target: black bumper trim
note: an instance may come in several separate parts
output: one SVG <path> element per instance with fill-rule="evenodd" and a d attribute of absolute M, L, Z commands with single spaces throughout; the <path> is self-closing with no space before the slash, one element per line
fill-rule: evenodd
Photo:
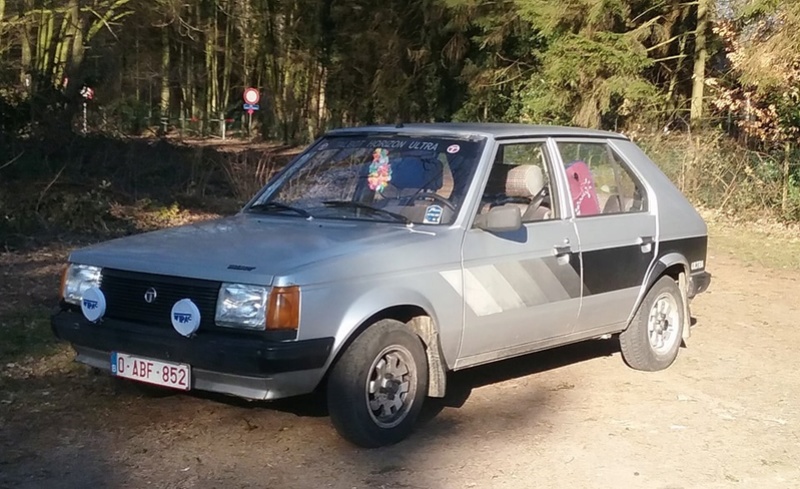
<path fill-rule="evenodd" d="M 173 330 L 148 326 L 117 320 L 107 319 L 98 324 L 92 323 L 79 314 L 71 311 L 62 311 L 52 315 L 51 324 L 55 337 L 76 345 L 108 352 L 116 351 L 158 359 L 187 364 L 197 368 L 223 373 L 253 376 L 267 376 L 278 373 L 321 368 L 326 362 L 331 352 L 334 341 L 333 337 L 298 341 L 273 341 L 250 335 L 241 335 L 200 331 L 195 337 L 185 338 Z"/>
<path fill-rule="evenodd" d="M 690 275 L 689 298 L 693 298 L 697 295 L 706 291 L 710 285 L 711 279 L 711 274 L 704 271 L 702 272 Z"/>

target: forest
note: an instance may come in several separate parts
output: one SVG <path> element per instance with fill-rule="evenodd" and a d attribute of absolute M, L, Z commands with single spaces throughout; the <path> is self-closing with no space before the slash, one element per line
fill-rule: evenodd
<path fill-rule="evenodd" d="M 484 121 L 574 125 L 620 131 L 640 143 L 696 204 L 737 216 L 768 216 L 787 222 L 800 221 L 800 147 L 800 2 L 773 0 L 494 0 L 0 0 L 0 231 L 23 233 L 31 224 L 71 226 L 65 215 L 106 211 L 114 202 L 153 194 L 177 202 L 181 196 L 226 193 L 240 197 L 269 175 L 263 150 L 250 157 L 191 152 L 185 141 L 219 140 L 223 134 L 251 142 L 273 142 L 279 149 L 301 146 L 332 127 L 379 123 L 442 121 Z M 244 88 L 256 87 L 262 96 L 251 123 L 241 105 Z M 189 157 L 197 161 L 173 174 L 179 160 Z M 144 191 L 160 184 L 164 193 Z M 14 194 L 23 185 L 25 196 Z"/>

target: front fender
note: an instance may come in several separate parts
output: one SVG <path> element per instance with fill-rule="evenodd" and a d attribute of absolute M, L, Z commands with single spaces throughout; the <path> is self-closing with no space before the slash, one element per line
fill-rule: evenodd
<path fill-rule="evenodd" d="M 441 328 L 440 316 L 431 301 L 424 295 L 418 291 L 407 287 L 395 286 L 388 286 L 369 290 L 351 302 L 344 312 L 334 340 L 332 359 L 338 355 L 341 350 L 369 319 L 387 309 L 399 306 L 413 306 L 418 307 L 425 311 L 431 319 L 439 334 L 441 347 L 445 362 L 449 360 L 454 360 L 460 342 L 461 328 L 453 328 L 449 329 Z"/>

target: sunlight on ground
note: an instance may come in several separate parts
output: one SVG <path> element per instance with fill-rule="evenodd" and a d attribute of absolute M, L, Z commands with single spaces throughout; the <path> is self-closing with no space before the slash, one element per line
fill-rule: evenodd
<path fill-rule="evenodd" d="M 791 270 L 800 270 L 800 232 L 779 225 L 755 223 L 737 224 L 710 221 L 709 226 L 710 251 L 720 251 L 731 254 L 739 260 L 746 266 L 756 265 L 774 269 Z"/>

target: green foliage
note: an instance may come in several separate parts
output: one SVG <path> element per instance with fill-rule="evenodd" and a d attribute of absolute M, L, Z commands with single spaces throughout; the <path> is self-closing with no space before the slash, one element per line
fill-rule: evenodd
<path fill-rule="evenodd" d="M 498 4 L 495 8 L 477 8 L 470 2 L 457 3 L 463 8 L 472 8 L 477 17 L 473 24 L 478 33 L 473 39 L 478 47 L 477 62 L 467 64 L 461 75 L 469 82 L 470 96 L 460 114 L 460 118 L 496 119 L 540 123 L 576 124 L 583 126 L 621 128 L 635 122 L 659 117 L 669 98 L 652 73 L 666 65 L 653 59 L 662 45 L 668 46 L 679 38 L 664 39 L 668 25 L 665 15 L 670 8 L 680 10 L 682 6 L 663 5 L 651 8 L 634 1 L 618 0 L 571 0 L 563 2 L 540 0 L 517 0 Z"/>
<path fill-rule="evenodd" d="M 2 173 L 2 179 L 36 184 L 24 207 L 6 197 L 2 227 L 20 232 L 31 224 L 87 229 L 101 228 L 109 218 L 115 193 L 79 179 L 88 174 L 112 181 L 138 202 L 141 192 L 159 194 L 162 203 L 172 203 L 176 192 L 203 198 L 206 191 L 246 196 L 269 175 L 273 164 L 256 157 L 215 159 L 166 151 L 164 158 L 140 159 L 119 141 L 75 151 L 93 137 L 72 137 L 82 128 L 80 87 L 85 83 L 97 89 L 88 107 L 89 132 L 106 131 L 118 136 L 168 133 L 178 126 L 200 135 L 220 135 L 219 117 L 241 119 L 241 90 L 252 85 L 261 91 L 261 110 L 255 114 L 253 133 L 290 144 L 308 142 L 330 127 L 402 121 L 499 121 L 570 124 L 639 133 L 684 130 L 693 88 L 695 42 L 707 38 L 709 63 L 705 65 L 705 100 L 712 109 L 705 126 L 725 128 L 730 145 L 713 143 L 709 161 L 742 160 L 743 181 L 754 182 L 741 202 L 779 206 L 786 217 L 796 215 L 797 170 L 786 172 L 779 154 L 800 135 L 800 3 L 771 0 L 744 0 L 718 5 L 738 8 L 727 19 L 711 18 L 712 32 L 698 32 L 698 2 L 626 0 L 355 0 L 348 2 L 305 0 L 112 0 L 41 2 L 12 0 L 0 18 L 0 167 L 27 147 L 25 157 Z M 721 165 L 719 179 L 703 184 L 691 177 L 685 190 L 704 202 L 731 205 L 736 199 L 720 181 L 731 183 Z M 165 182 L 181 182 L 178 189 L 165 189 Z M 769 156 L 755 159 L 753 149 Z M 77 182 L 84 186 L 62 192 Z"/>
<path fill-rule="evenodd" d="M 600 33 L 591 38 L 570 33 L 554 41 L 543 60 L 543 71 L 540 77 L 532 82 L 522 96 L 525 116 L 524 120 L 574 124 L 591 127 L 602 127 L 604 119 L 613 121 L 613 127 L 620 127 L 615 118 L 629 116 L 634 113 L 642 116 L 656 111 L 659 107 L 660 92 L 640 74 L 653 63 L 646 55 L 636 48 L 627 36 L 618 34 Z"/>

